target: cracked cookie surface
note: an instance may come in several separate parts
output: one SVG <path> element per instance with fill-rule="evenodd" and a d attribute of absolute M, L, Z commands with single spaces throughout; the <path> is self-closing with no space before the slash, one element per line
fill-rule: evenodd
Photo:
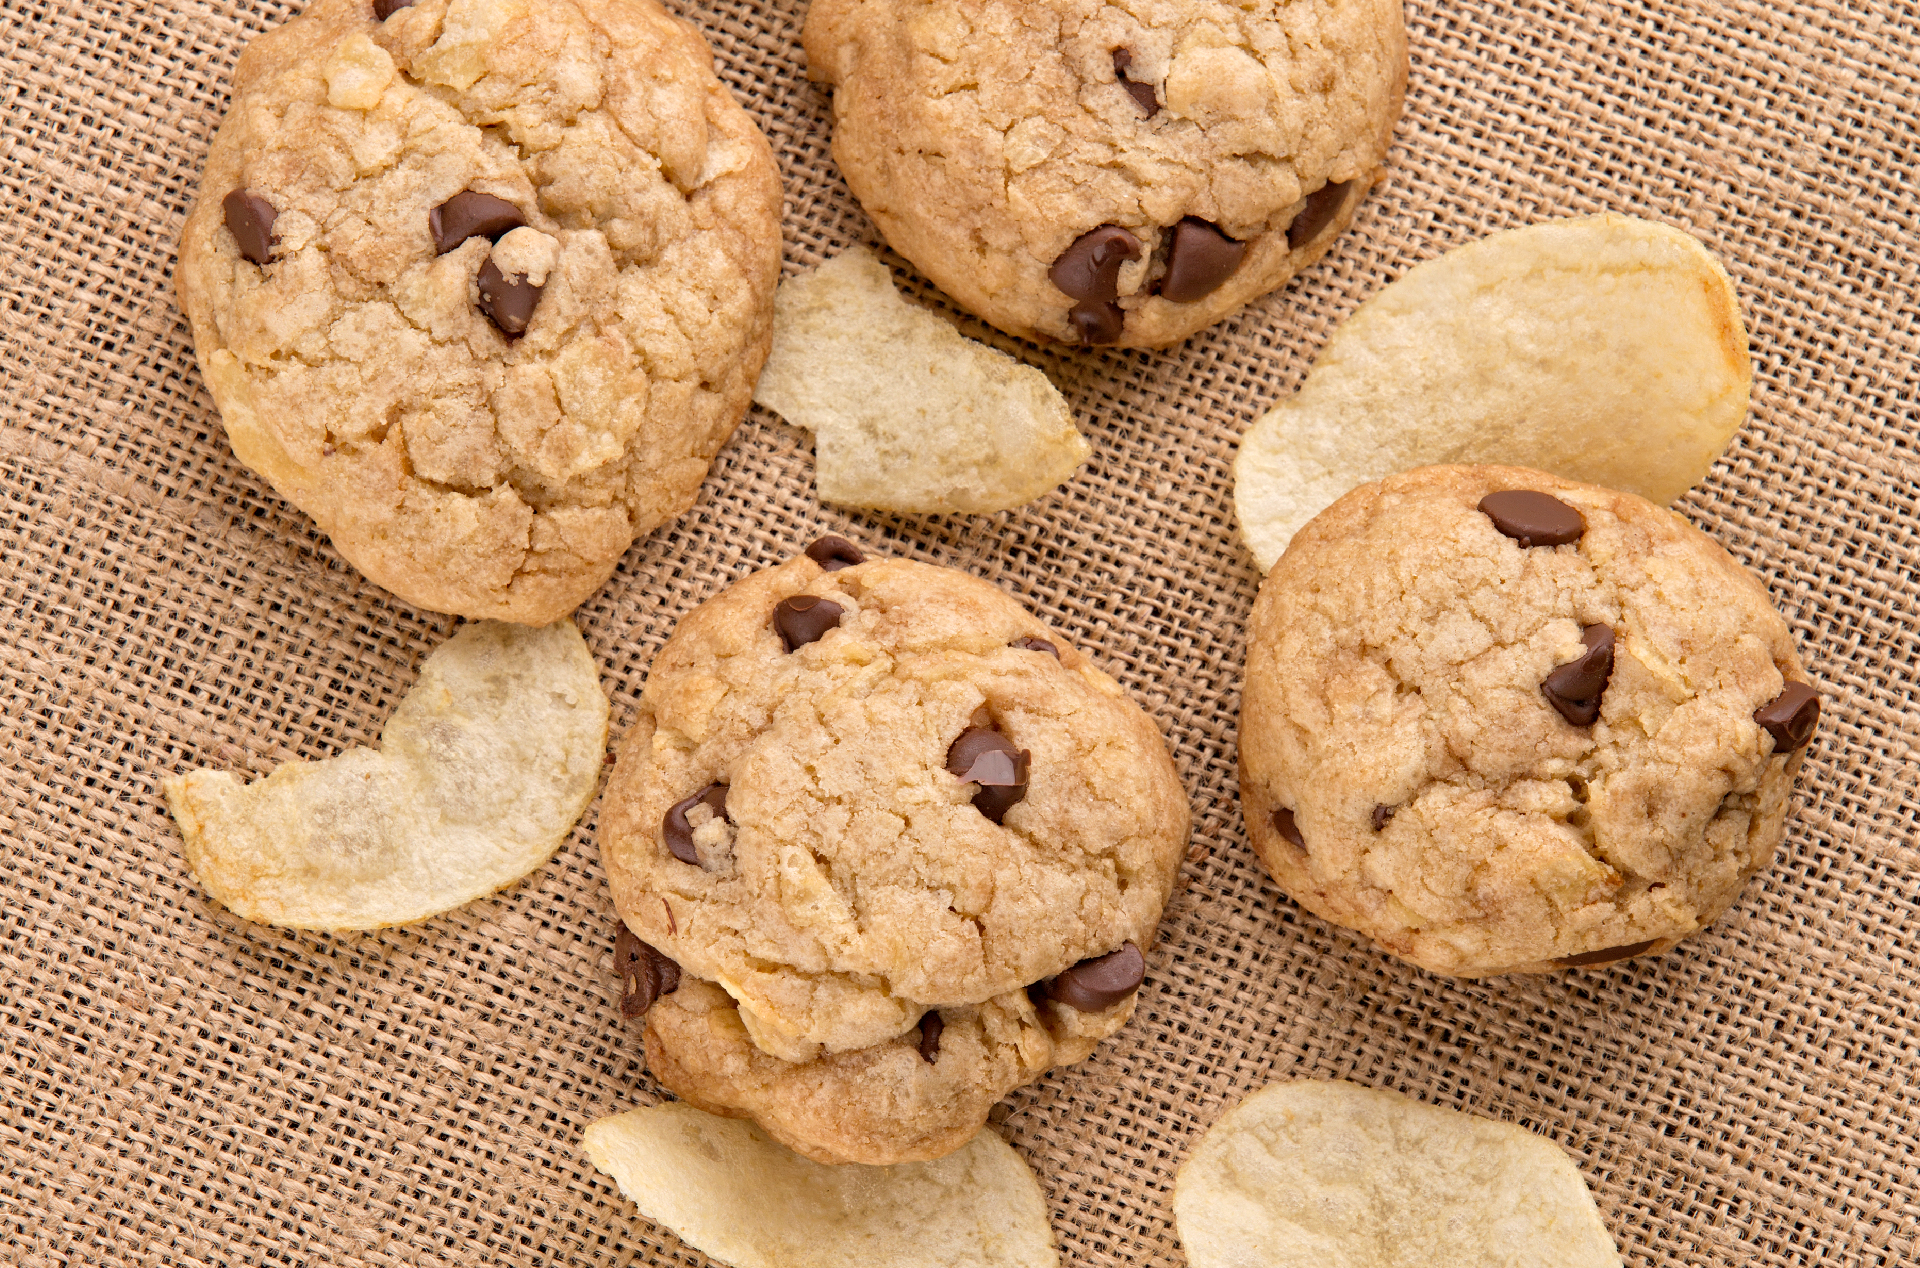
<path fill-rule="evenodd" d="M 1806 676 L 1787 627 L 1758 580 L 1703 533 L 1644 499 L 1519 468 L 1445 466 L 1420 469 L 1354 490 L 1306 525 L 1263 584 L 1251 620 L 1240 739 L 1242 804 L 1252 844 L 1283 890 L 1308 909 L 1433 972 L 1472 976 L 1603 963 L 1666 950 L 1717 917 L 1778 846 L 1801 748 L 1785 752 L 1753 715 Z M 1481 500 L 1505 490 L 1534 490 L 1578 511 L 1576 537 L 1524 500 Z M 1561 544 L 1523 545 L 1515 533 Z"/>
<path fill-rule="evenodd" d="M 813 0 L 804 31 L 810 76 L 834 86 L 834 155 L 852 190 L 892 245 L 964 307 L 1010 334 L 1056 340 L 1152 347 L 1177 341 L 1284 283 L 1323 254 L 1379 177 L 1406 87 L 1407 49 L 1400 0 L 1252 0 L 1147 0 L 1125 3 L 1085 0 Z M 1091 302 L 1107 316 L 1092 321 L 1049 272 L 1079 239 L 1106 226 L 1126 229 L 1138 248 Z M 1181 252 L 1187 263 L 1169 277 L 1170 256 Z"/>
<path fill-rule="evenodd" d="M 765 139 L 716 78 L 704 40 L 649 0 L 420 0 L 379 22 L 368 0 L 317 0 L 304 15 L 254 41 L 235 68 L 232 106 L 210 149 L 199 202 L 184 228 L 176 282 L 204 373 L 237 456 L 319 524 L 350 563 L 406 601 L 434 610 L 543 625 L 567 613 L 605 582 L 628 545 L 689 505 L 713 455 L 743 414 L 769 341 L 780 248 L 780 186 Z M 462 193 L 489 195 L 481 210 L 508 204 L 506 224 L 447 205 Z M 264 201 L 265 213 L 226 206 L 237 190 Z"/>
<path fill-rule="evenodd" d="M 1133 943 L 1148 948 L 1187 844 L 1190 810 L 1158 730 L 1115 682 L 998 588 L 959 571 L 879 558 L 828 572 L 806 555 L 744 578 L 687 616 L 653 663 L 636 720 L 609 784 L 599 835 L 616 906 L 632 931 L 695 977 L 717 984 L 738 1004 L 740 1023 L 758 1049 L 792 1063 L 870 1047 L 911 1032 L 928 1010 L 980 1005 Z M 958 777 L 949 766 L 961 735 L 986 730 L 1027 758 L 1019 797 Z M 783 615 L 799 608 L 814 622 L 803 629 Z M 967 766 L 993 776 L 991 753 Z"/>

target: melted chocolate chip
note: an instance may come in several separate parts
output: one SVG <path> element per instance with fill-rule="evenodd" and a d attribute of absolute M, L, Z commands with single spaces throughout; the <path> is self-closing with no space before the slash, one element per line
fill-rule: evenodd
<path fill-rule="evenodd" d="M 854 543 L 843 537 L 835 535 L 827 535 L 815 541 L 805 549 L 805 555 L 822 567 L 824 571 L 832 572 L 863 563 L 866 557 Z"/>
<path fill-rule="evenodd" d="M 1790 680 L 1775 698 L 1753 713 L 1754 721 L 1766 730 L 1774 740 L 1776 754 L 1803 747 L 1812 737 L 1817 727 L 1820 714 L 1820 698 L 1810 685 Z"/>
<path fill-rule="evenodd" d="M 1511 490 L 1488 494 L 1478 505 L 1479 511 L 1487 516 L 1499 532 L 1526 547 L 1563 545 L 1579 540 L 1583 535 L 1586 527 L 1583 515 L 1575 508 L 1545 493 L 1532 490 Z"/>
<path fill-rule="evenodd" d="M 1048 987 L 1048 996 L 1082 1012 L 1102 1011 L 1120 1002 L 1139 988 L 1144 978 L 1144 957 L 1136 945 L 1129 940 L 1117 951 L 1080 962 L 1054 978 Z"/>
<path fill-rule="evenodd" d="M 933 1064 L 936 1060 L 944 1027 L 943 1019 L 937 1011 L 928 1011 L 920 1020 L 919 1024 L 921 1035 L 918 1047 L 919 1054 L 926 1063 Z"/>
<path fill-rule="evenodd" d="M 1006 812 L 1027 795 L 1031 751 L 1016 749 L 1006 737 L 995 731 L 976 726 L 963 731 L 950 747 L 946 763 L 947 769 L 963 782 L 980 785 L 971 801 L 982 815 L 996 824 L 1001 823 Z"/>
<path fill-rule="evenodd" d="M 530 283 L 524 274 L 506 278 L 489 257 L 481 266 L 477 278 L 480 308 L 502 332 L 510 337 L 517 337 L 526 331 L 544 288 Z"/>
<path fill-rule="evenodd" d="M 775 627 L 788 653 L 818 640 L 831 630 L 839 626 L 844 611 L 840 605 L 813 595 L 800 594 L 781 601 L 776 607 L 774 614 Z"/>
<path fill-rule="evenodd" d="M 1123 332 L 1125 313 L 1117 301 L 1076 304 L 1069 312 L 1068 316 L 1080 343 L 1089 346 L 1111 346 L 1118 342 Z"/>
<path fill-rule="evenodd" d="M 1654 945 L 1658 938 L 1637 943 L 1603 949 L 1562 958 L 1556 961 L 1557 966 L 1564 968 L 1596 966 L 1628 959 L 1643 953 Z"/>
<path fill-rule="evenodd" d="M 1571 724 L 1584 727 L 1593 725 L 1599 716 L 1602 697 L 1613 667 L 1615 639 L 1614 631 L 1606 625 L 1588 625 L 1582 629 L 1582 640 L 1586 649 L 1578 658 L 1555 669 L 1542 681 L 1541 688 L 1551 705 Z"/>
<path fill-rule="evenodd" d="M 1047 640 L 1033 637 L 1022 637 L 1014 640 L 1008 645 L 1012 648 L 1046 653 L 1059 660 L 1059 649 L 1051 642 Z"/>
<path fill-rule="evenodd" d="M 263 196 L 246 189 L 236 189 L 228 194 L 223 201 L 224 222 L 242 255 L 256 265 L 263 265 L 270 259 L 273 245 L 278 239 L 272 232 L 278 212 Z"/>
<path fill-rule="evenodd" d="M 1305 850 L 1304 838 L 1298 827 L 1293 810 L 1283 807 L 1275 810 L 1272 814 L 1272 822 L 1275 829 L 1283 838 L 1297 848 Z"/>
<path fill-rule="evenodd" d="M 620 1007 L 623 1017 L 631 1018 L 643 1015 L 657 998 L 674 992 L 680 983 L 681 971 L 676 962 L 640 939 L 623 923 L 617 938 L 614 952 L 615 968 L 624 981 Z"/>
<path fill-rule="evenodd" d="M 416 0 L 373 0 L 373 11 L 377 20 L 384 21 L 394 13 L 413 5 Z"/>
<path fill-rule="evenodd" d="M 1160 283 L 1160 295 L 1169 301 L 1183 303 L 1194 302 L 1212 293 L 1237 270 L 1246 253 L 1247 244 L 1229 238 L 1213 224 L 1195 217 L 1185 217 L 1175 226 L 1171 234 L 1166 272 Z"/>
<path fill-rule="evenodd" d="M 668 810 L 663 820 L 663 840 L 670 853 L 678 860 L 694 866 L 700 866 L 701 862 L 694 839 L 694 829 L 687 816 L 695 806 L 703 804 L 709 807 L 719 819 L 728 819 L 726 804 L 728 790 L 726 785 L 716 783 L 677 803 Z"/>
<path fill-rule="evenodd" d="M 511 230 L 526 225 L 525 217 L 515 205 L 493 195 L 467 190 L 455 195 L 429 212 L 429 229 L 438 254 L 444 254 L 458 247 L 471 237 L 480 235 L 494 242 Z"/>
<path fill-rule="evenodd" d="M 1330 182 L 1307 196 L 1301 210 L 1287 228 L 1288 248 L 1296 250 L 1312 242 L 1336 216 L 1344 203 L 1350 182 Z"/>
<path fill-rule="evenodd" d="M 1107 224 L 1083 234 L 1050 266 L 1049 277 L 1055 286 L 1070 297 L 1084 304 L 1100 304 L 1118 297 L 1118 274 L 1123 263 L 1140 258 L 1142 245 L 1137 237 L 1120 226 Z"/>
<path fill-rule="evenodd" d="M 1376 804 L 1373 808 L 1370 819 L 1372 830 L 1376 834 L 1381 832 L 1390 822 L 1397 812 L 1398 807 L 1381 804 Z"/>
<path fill-rule="evenodd" d="M 1112 62 L 1118 82 L 1134 99 L 1148 118 L 1158 113 L 1160 106 L 1155 88 L 1151 83 L 1133 81 L 1126 75 L 1134 60 L 1130 49 L 1115 49 L 1112 53 Z"/>

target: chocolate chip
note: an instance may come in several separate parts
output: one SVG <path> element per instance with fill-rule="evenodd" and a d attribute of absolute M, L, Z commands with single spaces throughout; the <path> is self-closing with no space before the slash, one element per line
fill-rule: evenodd
<path fill-rule="evenodd" d="M 1191 303 L 1211 294 L 1237 270 L 1247 250 L 1247 243 L 1232 240 L 1210 222 L 1190 216 L 1181 220 L 1172 230 L 1166 272 L 1160 283 L 1160 296 L 1173 302 Z"/>
<path fill-rule="evenodd" d="M 384 21 L 394 13 L 413 5 L 416 0 L 373 0 L 373 10 L 377 20 Z"/>
<path fill-rule="evenodd" d="M 263 265 L 270 259 L 273 245 L 278 239 L 272 232 L 278 213 L 265 197 L 245 189 L 236 189 L 228 194 L 223 201 L 224 220 L 242 255 L 256 265 Z"/>
<path fill-rule="evenodd" d="M 1753 719 L 1774 738 L 1776 754 L 1803 747 L 1812 737 L 1817 727 L 1820 714 L 1820 697 L 1807 683 L 1789 681 L 1775 698 L 1754 712 Z"/>
<path fill-rule="evenodd" d="M 728 790 L 726 785 L 715 783 L 672 806 L 666 813 L 663 823 L 663 840 L 670 853 L 684 863 L 700 867 L 701 861 L 694 840 L 694 830 L 687 815 L 697 805 L 706 804 L 719 819 L 728 819 L 726 804 Z"/>
<path fill-rule="evenodd" d="M 1059 651 L 1055 644 L 1047 640 L 1033 637 L 1021 637 L 1012 641 L 1009 646 L 1017 649 L 1041 652 L 1051 655 L 1058 661 Z"/>
<path fill-rule="evenodd" d="M 1566 968 L 1595 966 L 1625 960 L 1643 953 L 1654 945 L 1659 939 L 1645 941 L 1603 949 L 1562 958 L 1555 962 L 1558 967 Z"/>
<path fill-rule="evenodd" d="M 614 951 L 615 968 L 624 981 L 620 1009 L 623 1016 L 629 1018 L 643 1015 L 657 998 L 674 992 L 680 983 L 681 971 L 676 962 L 640 939 L 623 923 L 618 934 Z"/>
<path fill-rule="evenodd" d="M 926 1063 L 933 1064 L 936 1060 L 944 1027 L 943 1019 L 937 1011 L 929 1011 L 921 1017 L 919 1024 L 921 1035 L 918 1047 L 919 1054 Z"/>
<path fill-rule="evenodd" d="M 1335 217 L 1344 203 L 1350 182 L 1330 182 L 1307 196 L 1301 210 L 1287 228 L 1288 247 L 1296 250 L 1312 242 Z"/>
<path fill-rule="evenodd" d="M 1118 295 L 1118 273 L 1123 263 L 1141 257 L 1142 245 L 1137 237 L 1119 225 L 1106 224 L 1083 234 L 1050 266 L 1049 277 L 1055 286 L 1074 300 L 1094 304 L 1115 300 Z"/>
<path fill-rule="evenodd" d="M 458 247 L 471 237 L 480 235 L 494 242 L 511 230 L 526 225 L 525 216 L 513 203 L 489 194 L 468 190 L 455 195 L 429 212 L 429 228 L 438 254 L 444 254 Z"/>
<path fill-rule="evenodd" d="M 1069 320 L 1081 344 L 1089 346 L 1111 346 L 1118 342 L 1123 332 L 1125 312 L 1116 301 L 1077 304 L 1068 312 Z"/>
<path fill-rule="evenodd" d="M 999 824 L 1008 810 L 1026 797 L 1031 751 L 1016 749 L 1006 737 L 995 731 L 976 726 L 963 731 L 950 747 L 946 763 L 947 769 L 964 783 L 981 785 L 972 800 L 975 807 L 992 822 Z"/>
<path fill-rule="evenodd" d="M 839 625 L 844 612 L 840 605 L 813 595 L 800 594 L 781 601 L 774 611 L 774 625 L 788 653 L 816 641 Z"/>
<path fill-rule="evenodd" d="M 1398 807 L 1381 804 L 1376 804 L 1371 813 L 1371 821 L 1372 831 L 1377 834 L 1384 830 L 1397 813 Z"/>
<path fill-rule="evenodd" d="M 1080 962 L 1054 978 L 1047 988 L 1050 997 L 1082 1012 L 1097 1012 L 1113 1006 L 1137 990 L 1144 979 L 1144 957 L 1136 945 L 1129 940 L 1117 951 Z"/>
<path fill-rule="evenodd" d="M 826 571 L 831 572 L 860 564 L 866 559 L 865 555 L 853 542 L 836 535 L 826 535 L 807 546 L 804 553 Z"/>
<path fill-rule="evenodd" d="M 1294 812 L 1288 808 L 1283 807 L 1275 810 L 1272 815 L 1272 822 L 1275 829 L 1283 838 L 1299 849 L 1305 849 L 1304 838 L 1297 825 Z"/>
<path fill-rule="evenodd" d="M 1155 87 L 1150 83 L 1131 81 L 1127 75 L 1133 60 L 1132 51 L 1125 49 L 1115 49 L 1112 53 L 1112 61 L 1118 83 L 1131 95 L 1148 118 L 1157 114 L 1160 108 Z"/>
<path fill-rule="evenodd" d="M 489 257 L 482 265 L 478 274 L 479 307 L 504 334 L 516 338 L 526 330 L 544 289 L 530 283 L 524 274 L 506 278 Z"/>
<path fill-rule="evenodd" d="M 1477 508 L 1490 519 L 1498 531 L 1525 547 L 1556 546 L 1577 541 L 1583 536 L 1586 527 L 1583 515 L 1579 510 L 1545 493 L 1532 490 L 1509 490 L 1489 494 L 1480 501 Z"/>
<path fill-rule="evenodd" d="M 1555 669 L 1542 681 L 1541 689 L 1554 708 L 1571 724 L 1584 727 L 1593 725 L 1599 716 L 1602 696 L 1611 674 L 1614 657 L 1615 632 L 1607 625 L 1588 625 L 1582 629 L 1582 639 L 1586 649 L 1578 658 Z"/>

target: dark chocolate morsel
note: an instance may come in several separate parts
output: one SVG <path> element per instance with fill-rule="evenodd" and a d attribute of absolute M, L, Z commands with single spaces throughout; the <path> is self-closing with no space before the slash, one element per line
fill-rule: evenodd
<path fill-rule="evenodd" d="M 1125 313 L 1117 301 L 1079 303 L 1069 310 L 1069 320 L 1081 344 L 1089 346 L 1110 346 L 1118 342 L 1123 332 Z"/>
<path fill-rule="evenodd" d="M 1372 831 L 1377 834 L 1382 831 L 1394 817 L 1397 812 L 1398 807 L 1381 804 L 1376 804 L 1371 813 L 1371 823 Z"/>
<path fill-rule="evenodd" d="M 245 189 L 236 189 L 228 194 L 223 201 L 224 220 L 242 255 L 253 263 L 262 265 L 268 262 L 277 238 L 273 233 L 273 226 L 278 214 L 275 208 L 262 196 Z"/>
<path fill-rule="evenodd" d="M 1015 639 L 1008 645 L 1017 649 L 1041 652 L 1051 655 L 1058 661 L 1059 652 L 1055 644 L 1047 640 L 1029 636 Z"/>
<path fill-rule="evenodd" d="M 774 614 L 775 627 L 788 653 L 817 640 L 840 624 L 844 612 L 840 605 L 813 595 L 800 594 L 781 601 L 776 607 Z"/>
<path fill-rule="evenodd" d="M 1802 747 L 1811 739 L 1817 727 L 1820 714 L 1820 698 L 1810 685 L 1790 680 L 1775 698 L 1754 712 L 1753 719 L 1774 738 L 1776 754 Z"/>
<path fill-rule="evenodd" d="M 1599 716 L 1602 697 L 1613 667 L 1615 632 L 1607 625 L 1588 625 L 1582 629 L 1582 639 L 1586 649 L 1578 658 L 1555 669 L 1542 681 L 1541 688 L 1551 705 L 1571 724 L 1584 727 L 1593 725 Z"/>
<path fill-rule="evenodd" d="M 826 571 L 831 572 L 860 564 L 866 559 L 865 555 L 854 543 L 838 535 L 826 535 L 807 546 L 804 553 Z"/>
<path fill-rule="evenodd" d="M 1281 807 L 1272 812 L 1272 822 L 1275 829 L 1283 838 L 1297 848 L 1305 850 L 1304 838 L 1297 825 L 1294 812 L 1289 808 Z"/>
<path fill-rule="evenodd" d="M 1490 519 L 1498 531 L 1525 547 L 1556 546 L 1577 541 L 1583 536 L 1586 527 L 1583 515 L 1579 510 L 1545 493 L 1532 490 L 1510 490 L 1488 494 L 1478 505 L 1478 509 Z"/>
<path fill-rule="evenodd" d="M 444 254 L 458 247 L 471 237 L 482 236 L 493 242 L 511 230 L 526 225 L 525 217 L 513 203 L 489 194 L 468 190 L 455 195 L 429 212 L 429 228 L 438 254 Z"/>
<path fill-rule="evenodd" d="M 1148 118 L 1158 113 L 1160 106 L 1154 86 L 1150 83 L 1132 81 L 1127 74 L 1133 60 L 1132 51 L 1125 49 L 1115 49 L 1112 53 L 1112 60 L 1117 80 L 1122 87 L 1131 95 Z"/>
<path fill-rule="evenodd" d="M 1631 958 L 1643 953 L 1654 945 L 1659 939 L 1646 941 L 1603 949 L 1562 958 L 1555 962 L 1561 968 L 1587 967 L 1611 963 Z"/>
<path fill-rule="evenodd" d="M 394 13 L 413 5 L 416 0 L 373 0 L 373 10 L 377 20 L 384 21 Z"/>
<path fill-rule="evenodd" d="M 1194 302 L 1212 293 L 1236 271 L 1245 256 L 1248 244 L 1231 239 L 1210 222 L 1189 216 L 1180 220 L 1171 233 L 1166 272 L 1160 282 L 1160 295 L 1169 301 L 1183 303 Z"/>
<path fill-rule="evenodd" d="M 1288 248 L 1296 250 L 1312 242 L 1337 215 L 1345 201 L 1350 182 L 1329 182 L 1307 196 L 1303 207 L 1287 227 Z"/>
<path fill-rule="evenodd" d="M 632 1018 L 644 1014 L 657 998 L 674 992 L 680 983 L 680 969 L 677 963 L 638 937 L 622 922 L 614 950 L 615 968 L 624 981 L 620 1007 L 623 1017 Z"/>
<path fill-rule="evenodd" d="M 979 727 L 969 727 L 950 746 L 946 766 L 962 782 L 980 785 L 971 801 L 981 814 L 998 825 L 1006 812 L 1026 796 L 1031 755 L 1029 750 L 1017 750 L 1006 737 L 995 731 Z"/>
<path fill-rule="evenodd" d="M 524 274 L 506 278 L 489 257 L 481 266 L 477 279 L 480 308 L 502 332 L 511 337 L 517 337 L 526 331 L 544 288 L 530 283 Z"/>
<path fill-rule="evenodd" d="M 1118 951 L 1082 961 L 1055 977 L 1049 985 L 1048 994 L 1051 998 L 1083 1012 L 1098 1012 L 1117 1004 L 1139 988 L 1144 978 L 1144 957 L 1136 945 L 1129 940 Z"/>
<path fill-rule="evenodd" d="M 926 1063 L 933 1064 L 936 1060 L 939 1049 L 941 1035 L 944 1029 L 944 1023 L 938 1011 L 929 1011 L 921 1017 L 919 1025 L 921 1036 L 918 1047 L 919 1054 Z"/>
<path fill-rule="evenodd" d="M 1054 262 L 1049 271 L 1049 278 L 1057 288 L 1081 304 L 1110 302 L 1118 297 L 1118 274 L 1122 264 L 1140 257 L 1143 245 L 1136 236 L 1118 225 L 1106 224 L 1084 233 Z"/>
<path fill-rule="evenodd" d="M 663 840 L 670 853 L 684 863 L 700 867 L 701 862 L 693 837 L 694 830 L 687 815 L 696 805 L 705 804 L 721 819 L 727 819 L 726 799 L 728 790 L 726 785 L 715 783 L 695 794 L 678 802 L 667 811 L 663 823 Z"/>

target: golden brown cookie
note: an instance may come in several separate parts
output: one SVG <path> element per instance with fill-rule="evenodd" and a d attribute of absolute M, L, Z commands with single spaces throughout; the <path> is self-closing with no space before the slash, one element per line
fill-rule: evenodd
<path fill-rule="evenodd" d="M 834 86 L 834 154 L 852 190 L 892 245 L 964 307 L 1011 334 L 1080 343 L 1148 347 L 1170 344 L 1224 317 L 1317 260 L 1352 219 L 1368 188 L 1378 180 L 1405 89 L 1408 55 L 1400 0 L 1191 1 L 1128 7 L 1076 0 L 814 0 L 804 31 L 810 76 Z"/>
<path fill-rule="evenodd" d="M 318 522 L 347 560 L 407 601 L 434 610 L 542 625 L 563 616 L 603 584 L 630 543 L 689 505 L 712 456 L 744 412 L 768 343 L 779 256 L 780 186 L 765 139 L 716 79 L 704 40 L 650 0 L 423 0 L 408 6 L 317 0 L 304 15 L 253 42 L 235 69 L 232 108 L 211 146 L 199 201 L 184 230 L 176 281 L 202 368 L 238 457 Z"/>
<path fill-rule="evenodd" d="M 1819 712 L 1787 627 L 1758 581 L 1705 534 L 1641 498 L 1520 468 L 1436 465 L 1359 487 L 1309 522 L 1264 582 L 1252 618 L 1240 738 L 1242 803 L 1252 843 L 1284 891 L 1311 910 L 1434 972 L 1470 976 L 1582 966 L 1664 951 L 1717 917 L 1780 843 L 1790 787 Z"/>

